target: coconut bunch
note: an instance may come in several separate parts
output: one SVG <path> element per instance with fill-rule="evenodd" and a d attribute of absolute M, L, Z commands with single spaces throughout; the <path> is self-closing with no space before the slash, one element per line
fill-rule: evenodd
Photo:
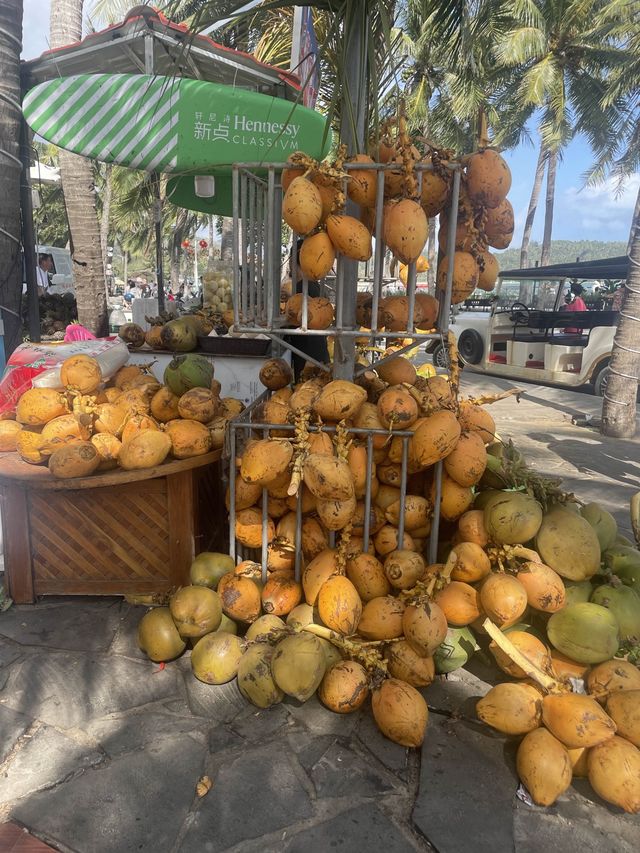
<path fill-rule="evenodd" d="M 514 227 L 514 215 L 512 206 L 507 197 L 511 184 L 511 174 L 505 159 L 494 149 L 485 147 L 463 159 L 464 168 L 460 192 L 453 261 L 452 303 L 456 304 L 465 300 L 477 287 L 490 292 L 495 285 L 499 271 L 498 260 L 489 248 L 503 249 L 508 247 L 512 239 Z M 437 286 L 440 291 L 445 291 L 449 260 L 445 255 L 448 249 L 449 216 L 444 211 L 440 217 L 439 245 L 443 255 L 438 267 Z"/>
<path fill-rule="evenodd" d="M 177 318 L 167 314 L 153 318 L 147 318 L 152 325 L 146 333 L 139 324 L 131 323 L 123 324 L 120 328 L 118 334 L 131 350 L 136 350 L 146 346 L 153 349 L 164 349 L 175 352 L 189 352 L 195 350 L 198 345 L 198 336 L 206 336 L 213 330 L 221 315 L 217 315 L 207 311 L 201 311 L 191 314 L 186 314 Z"/>
<path fill-rule="evenodd" d="M 450 581 L 433 598 L 445 615 L 450 631 L 465 631 L 466 647 L 473 652 L 476 642 L 486 643 L 503 678 L 514 679 L 494 686 L 477 705 L 478 718 L 505 735 L 524 737 L 518 750 L 517 767 L 520 778 L 537 804 L 550 806 L 569 786 L 573 777 L 588 776 L 595 791 L 606 800 L 630 812 L 640 811 L 640 672 L 628 650 L 640 651 L 640 599 L 635 590 L 640 573 L 631 567 L 640 565 L 640 552 L 618 534 L 614 518 L 596 503 L 579 507 L 575 502 L 551 505 L 547 510 L 527 492 L 489 489 L 477 492 L 473 508 L 464 513 L 443 552 L 454 560 Z M 450 641 L 455 664 L 461 659 L 454 634 Z M 611 567 L 618 558 L 621 576 L 613 576 Z"/>
<path fill-rule="evenodd" d="M 145 366 L 124 365 L 109 382 L 104 384 L 99 362 L 90 356 L 75 355 L 64 361 L 61 367 L 61 389 L 33 388 L 26 391 L 17 402 L 14 420 L 0 421 L 0 451 L 16 451 L 24 461 L 34 464 L 47 464 L 53 475 L 62 478 L 83 477 L 120 467 L 127 470 L 147 469 L 161 464 L 168 458 L 183 459 L 204 454 L 223 445 L 226 422 L 245 408 L 239 400 L 220 397 L 220 385 L 213 377 L 213 366 L 209 360 L 195 355 L 176 356 L 168 365 L 162 385 Z"/>

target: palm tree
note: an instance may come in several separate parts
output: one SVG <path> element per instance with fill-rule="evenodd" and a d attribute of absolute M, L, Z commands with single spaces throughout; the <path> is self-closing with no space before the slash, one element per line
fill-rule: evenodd
<path fill-rule="evenodd" d="M 61 150 L 59 157 L 61 179 L 69 224 L 72 255 L 75 263 L 74 278 L 79 321 L 94 333 L 101 334 L 107 330 L 107 314 L 104 261 L 101 250 L 100 227 L 97 214 L 94 168 L 91 162 L 83 157 Z M 50 39 L 52 48 L 59 47 L 79 40 L 82 36 L 83 0 L 51 0 Z"/>
<path fill-rule="evenodd" d="M 606 135 L 617 112 L 615 103 L 603 104 L 606 76 L 626 63 L 625 53 L 619 41 L 599 18 L 609 0 L 520 0 L 510 5 L 513 23 L 496 45 L 496 55 L 500 65 L 511 71 L 514 79 L 510 88 L 519 106 L 539 111 L 540 152 L 529 208 L 528 225 L 523 236 L 521 259 L 526 263 L 528 243 L 542 184 L 541 176 L 546 166 L 547 180 L 545 224 L 541 263 L 549 262 L 555 191 L 555 177 L 558 159 L 563 149 L 576 133 L 584 132 L 592 143 Z"/>
<path fill-rule="evenodd" d="M 2 261 L 0 272 L 0 303 L 6 310 L 1 313 L 5 329 L 5 348 L 7 355 L 18 345 L 21 339 L 20 309 L 22 289 L 22 277 L 20 223 L 20 187 L 21 169 L 19 144 L 21 116 L 20 103 L 20 55 L 22 40 L 22 0 L 9 0 L 0 4 L 0 78 L 2 82 L 3 99 L 0 114 L 0 255 Z"/>
<path fill-rule="evenodd" d="M 612 0 L 601 16 L 600 21 L 623 46 L 627 55 L 627 62 L 614 70 L 608 82 L 608 90 L 603 100 L 603 107 L 615 102 L 621 107 L 619 124 L 611 128 L 612 143 L 607 145 L 606 140 L 601 143 L 592 179 L 601 179 L 609 173 L 620 182 L 640 169 L 640 22 L 631 5 L 624 0 Z M 605 436 L 629 438 L 636 433 L 636 406 L 640 368 L 640 195 L 639 189 L 632 218 L 628 246 L 629 268 L 619 320 L 615 335 L 606 388 L 603 401 L 601 431 Z"/>

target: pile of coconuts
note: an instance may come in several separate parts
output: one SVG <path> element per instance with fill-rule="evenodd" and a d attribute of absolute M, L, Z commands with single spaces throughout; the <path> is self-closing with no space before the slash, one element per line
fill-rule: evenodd
<path fill-rule="evenodd" d="M 22 394 L 9 418 L 0 421 L 0 451 L 17 452 L 23 461 L 36 465 L 46 465 L 55 477 L 66 479 L 86 477 L 118 468 L 129 470 L 151 469 L 170 459 L 180 460 L 203 455 L 222 447 L 227 423 L 244 409 L 244 404 L 233 397 L 220 397 L 221 386 L 215 378 L 212 360 L 193 354 L 175 356 L 166 368 L 163 384 L 146 368 L 135 365 L 124 365 L 108 382 L 104 382 L 99 361 L 89 356 L 75 354 L 61 364 L 59 389 L 33 387 Z"/>

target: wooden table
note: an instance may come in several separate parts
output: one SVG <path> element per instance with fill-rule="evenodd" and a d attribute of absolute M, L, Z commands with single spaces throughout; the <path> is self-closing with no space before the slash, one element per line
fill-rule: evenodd
<path fill-rule="evenodd" d="M 46 467 L 27 464 L 15 453 L 0 453 L 0 491 L 7 593 L 17 604 L 32 603 L 41 595 L 98 595 L 162 593 L 189 582 L 189 568 L 196 552 L 221 548 L 225 514 L 220 463 L 220 450 L 202 456 L 168 462 L 144 471 L 126 471 L 119 469 L 86 478 L 61 480 L 53 477 Z"/>

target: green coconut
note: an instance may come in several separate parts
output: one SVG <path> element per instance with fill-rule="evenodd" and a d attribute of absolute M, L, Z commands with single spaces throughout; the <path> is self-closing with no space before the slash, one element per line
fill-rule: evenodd
<path fill-rule="evenodd" d="M 222 576 L 234 570 L 235 566 L 235 560 L 227 554 L 215 552 L 202 552 L 196 557 L 191 566 L 190 571 L 190 580 L 193 585 L 205 586 L 216 590 L 219 581 Z"/>
<path fill-rule="evenodd" d="M 561 507 L 557 507 L 545 514 L 536 538 L 536 549 L 544 563 L 552 568 L 563 577 L 577 582 L 590 578 L 600 569 L 601 555 L 600 543 L 594 529 L 589 522 L 580 515 Z"/>
<path fill-rule="evenodd" d="M 286 624 L 294 629 L 299 630 L 317 621 L 314 617 L 314 609 L 310 604 L 302 603 L 292 609 L 287 616 L 286 620 Z"/>
<path fill-rule="evenodd" d="M 508 491 L 500 493 L 488 501 L 484 508 L 484 523 L 491 540 L 498 544 L 523 544 L 534 538 L 539 530 L 542 519 L 542 507 L 535 499 L 523 492 Z"/>
<path fill-rule="evenodd" d="M 474 501 L 473 508 L 479 510 L 484 510 L 488 503 L 498 496 L 504 493 L 495 489 L 488 489 L 479 492 L 475 497 Z"/>
<path fill-rule="evenodd" d="M 199 639 L 193 649 L 191 656 L 191 664 L 194 675 L 198 680 L 210 684 L 222 684 L 232 680 L 237 675 L 239 664 L 243 654 L 244 644 L 242 640 L 230 633 L 222 631 L 207 634 Z"/>
<path fill-rule="evenodd" d="M 223 631 L 237 636 L 238 630 L 238 626 L 236 622 L 223 613 L 220 624 L 217 630 L 221 632 Z"/>
<path fill-rule="evenodd" d="M 279 688 L 286 694 L 303 702 L 309 699 L 314 693 L 322 680 L 326 670 L 326 656 L 321 643 L 315 636 L 309 633 L 304 633 L 287 637 L 279 642 L 275 649 L 271 665 L 273 677 Z"/>
<path fill-rule="evenodd" d="M 598 604 L 588 602 L 570 605 L 551 615 L 547 627 L 547 634 L 550 641 L 557 650 L 578 663 L 589 664 L 601 663 L 612 658 L 618 650 L 619 642 L 619 628 L 617 620 L 613 612 Z"/>
<path fill-rule="evenodd" d="M 326 661 L 326 671 L 335 664 L 342 661 L 343 658 L 337 646 L 330 641 L 323 638 L 318 638 L 324 653 Z"/>
<path fill-rule="evenodd" d="M 214 368 L 212 362 L 203 356 L 192 354 L 188 355 L 175 356 L 165 368 L 163 379 L 164 383 L 176 396 L 180 397 L 189 390 L 198 387 L 210 388 L 214 377 Z"/>
<path fill-rule="evenodd" d="M 636 548 L 624 545 L 615 545 L 604 553 L 604 565 L 625 584 L 631 587 L 640 595 L 640 552 Z"/>
<path fill-rule="evenodd" d="M 613 613 L 618 623 L 621 641 L 635 640 L 640 643 L 640 598 L 632 588 L 622 585 L 616 586 L 605 584 L 596 588 L 592 594 L 591 601 L 608 609 Z"/>
<path fill-rule="evenodd" d="M 197 345 L 197 332 L 192 322 L 186 321 L 183 317 L 170 321 L 163 326 L 160 332 L 161 343 L 165 348 L 175 352 L 189 352 L 195 349 Z"/>
<path fill-rule="evenodd" d="M 614 544 L 617 534 L 617 524 L 613 515 L 601 507 L 598 503 L 593 502 L 583 506 L 580 511 L 581 514 L 594 529 L 598 538 L 601 550 L 604 551 Z"/>
<path fill-rule="evenodd" d="M 237 679 L 238 687 L 243 696 L 254 705 L 260 708 L 267 708 L 282 701 L 284 693 L 275 683 L 271 670 L 271 664 L 274 652 L 273 647 L 265 643 L 256 643 L 248 648 L 244 653 L 238 666 Z"/>
<path fill-rule="evenodd" d="M 569 581 L 564 578 L 565 594 L 565 606 L 581 603 L 588 602 L 591 598 L 593 590 L 593 586 L 590 580 L 580 581 Z"/>
<path fill-rule="evenodd" d="M 219 628 L 222 616 L 222 606 L 219 594 L 207 587 L 191 585 L 180 589 L 170 598 L 169 609 L 181 637 L 201 637 L 208 633 L 215 631 Z"/>
<path fill-rule="evenodd" d="M 468 627 L 455 628 L 449 627 L 444 641 L 434 652 L 433 657 L 436 673 L 443 674 L 451 672 L 465 665 L 478 648 L 475 637 Z"/>
<path fill-rule="evenodd" d="M 184 640 L 179 634 L 168 607 L 157 607 L 145 614 L 139 624 L 138 629 L 138 644 L 151 660 L 157 662 L 169 661 L 179 656 L 184 651 L 186 644 Z"/>

